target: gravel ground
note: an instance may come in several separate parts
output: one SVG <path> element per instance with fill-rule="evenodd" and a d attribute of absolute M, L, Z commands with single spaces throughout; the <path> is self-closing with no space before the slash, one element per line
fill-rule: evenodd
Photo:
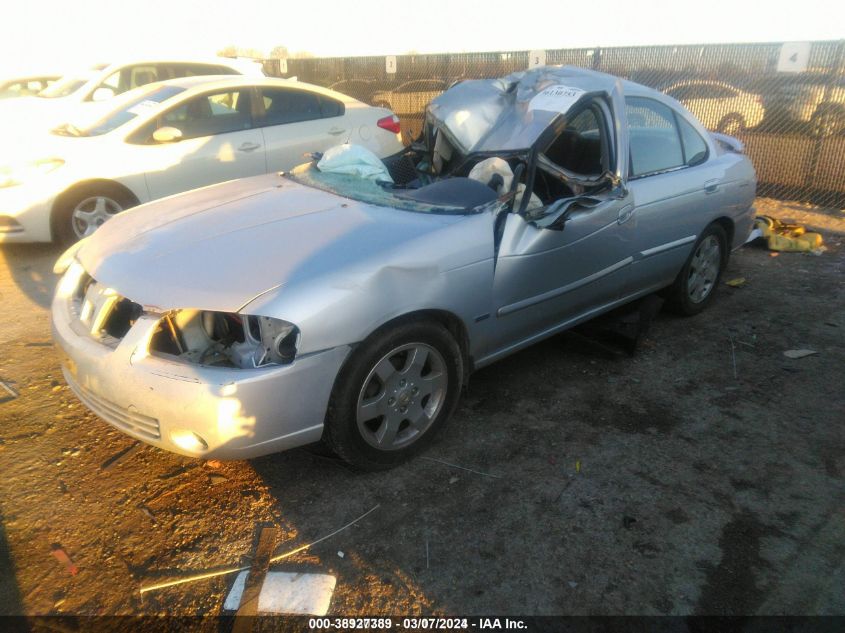
<path fill-rule="evenodd" d="M 725 280 L 745 277 L 742 288 L 723 287 L 710 310 L 690 320 L 659 314 L 634 356 L 625 355 L 606 340 L 582 332 L 560 335 L 474 374 L 453 420 L 426 454 L 391 472 L 354 475 L 328 457 L 300 450 L 247 462 L 217 464 L 187 459 L 135 443 L 88 412 L 65 387 L 50 337 L 48 302 L 55 280 L 50 271 L 57 249 L 44 246 L 0 247 L 0 376 L 19 396 L 0 393 L 0 614 L 218 614 L 233 577 L 216 578 L 140 596 L 140 585 L 251 560 L 258 526 L 273 524 L 282 528 L 281 551 L 318 539 L 379 504 L 379 509 L 337 536 L 274 566 L 273 570 L 329 573 L 338 577 L 331 614 L 845 614 L 845 434 L 843 428 L 845 213 L 760 199 L 757 210 L 821 229 L 829 250 L 820 256 L 771 253 L 751 245 L 733 255 Z M 80 570 L 73 576 L 51 551 L 61 546 Z M 784 350 L 808 347 L 819 353 L 796 361 L 783 356 Z"/>

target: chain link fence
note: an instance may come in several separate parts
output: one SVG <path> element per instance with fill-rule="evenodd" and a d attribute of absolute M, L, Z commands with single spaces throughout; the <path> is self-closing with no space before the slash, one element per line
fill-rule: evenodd
<path fill-rule="evenodd" d="M 566 49 L 539 51 L 532 60 L 530 51 L 310 59 L 269 60 L 266 65 L 270 74 L 292 77 L 343 92 L 369 104 L 388 107 L 400 117 L 406 142 L 419 135 L 427 102 L 454 83 L 466 79 L 499 77 L 528 68 L 530 63 L 562 64 L 585 67 L 616 75 L 664 91 L 680 101 L 709 128 L 741 138 L 757 169 L 760 195 L 808 201 L 827 206 L 845 206 L 845 40 L 793 45 L 778 43 Z"/>

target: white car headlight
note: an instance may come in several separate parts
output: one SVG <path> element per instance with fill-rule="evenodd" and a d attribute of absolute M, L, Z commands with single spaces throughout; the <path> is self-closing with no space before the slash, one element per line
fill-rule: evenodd
<path fill-rule="evenodd" d="M 19 185 L 34 178 L 47 174 L 62 166 L 66 162 L 62 159 L 58 158 L 47 158 L 40 160 L 0 167 L 0 188 L 10 187 Z"/>

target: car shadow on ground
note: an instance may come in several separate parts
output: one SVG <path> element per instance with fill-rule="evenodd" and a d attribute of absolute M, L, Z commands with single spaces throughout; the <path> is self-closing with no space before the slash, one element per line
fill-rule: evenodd
<path fill-rule="evenodd" d="M 6 260 L 9 270 L 16 285 L 34 304 L 44 308 L 49 307 L 58 278 L 52 271 L 53 265 L 62 252 L 62 247 L 55 244 L 8 244 L 0 246 L 0 257 Z"/>
<path fill-rule="evenodd" d="M 23 614 L 23 607 L 20 594 L 15 575 L 9 573 L 0 574 L 0 616 L 15 615 Z M 12 556 L 7 541 L 5 527 L 6 518 L 0 513 L 0 569 L 9 570 L 14 570 Z"/>

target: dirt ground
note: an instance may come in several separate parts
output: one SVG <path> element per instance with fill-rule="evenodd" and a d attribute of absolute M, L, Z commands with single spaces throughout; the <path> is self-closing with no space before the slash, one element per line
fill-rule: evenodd
<path fill-rule="evenodd" d="M 634 357 L 583 333 L 562 334 L 475 374 L 452 422 L 423 456 L 386 474 L 353 474 L 330 459 L 300 450 L 247 462 L 208 464 L 137 444 L 87 411 L 64 384 L 50 337 L 48 303 L 55 281 L 50 269 L 58 250 L 44 246 L 0 247 L 0 378 L 20 395 L 0 394 L 0 614 L 218 614 L 234 577 L 218 578 L 140 595 L 139 587 L 156 581 L 250 561 L 259 525 L 274 524 L 283 530 L 280 552 L 316 540 L 378 505 L 378 509 L 342 533 L 273 567 L 283 571 L 330 573 L 338 577 L 330 614 L 845 614 L 845 582 L 845 389 L 845 212 L 760 199 L 757 211 L 803 222 L 822 230 L 828 249 L 823 255 L 782 254 L 773 258 L 763 247 L 747 246 L 733 255 L 725 280 L 745 277 L 742 288 L 721 287 L 711 310 L 691 319 L 659 314 Z M 60 545 L 80 570 L 73 576 L 51 551 Z M 819 353 L 793 361 L 783 351 L 809 347 Z"/>

